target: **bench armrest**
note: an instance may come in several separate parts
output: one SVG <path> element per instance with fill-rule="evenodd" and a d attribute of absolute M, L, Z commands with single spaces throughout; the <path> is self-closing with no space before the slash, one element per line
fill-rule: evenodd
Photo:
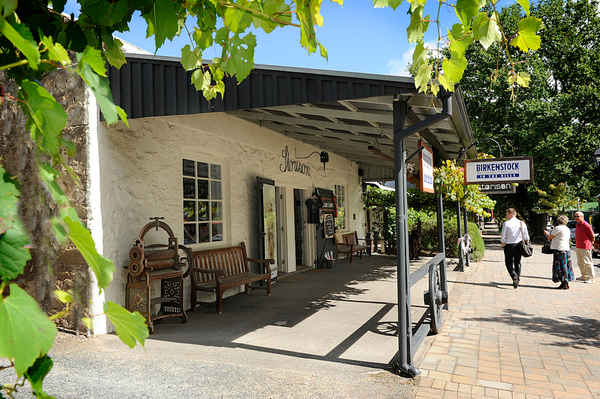
<path fill-rule="evenodd" d="M 254 263 L 261 264 L 263 265 L 263 269 L 265 274 L 269 273 L 270 275 L 270 269 L 268 265 L 270 264 L 274 264 L 275 263 L 273 259 L 263 259 L 247 258 L 247 261 L 250 262 Z"/>

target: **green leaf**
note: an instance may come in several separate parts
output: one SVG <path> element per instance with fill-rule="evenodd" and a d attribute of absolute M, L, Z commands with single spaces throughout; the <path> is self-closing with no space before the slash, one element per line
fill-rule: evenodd
<path fill-rule="evenodd" d="M 93 331 L 93 324 L 91 319 L 87 317 L 83 317 L 81 320 L 81 321 L 86 327 L 89 331 Z"/>
<path fill-rule="evenodd" d="M 425 92 L 427 88 L 429 82 L 431 78 L 432 71 L 432 67 L 428 60 L 427 53 L 423 40 L 420 40 L 417 45 L 413 53 L 413 60 L 412 64 L 415 71 L 416 71 L 415 78 L 415 85 L 417 89 L 421 92 Z"/>
<path fill-rule="evenodd" d="M 106 75 L 106 66 L 101 51 L 97 49 L 90 46 L 86 46 L 85 50 L 78 60 L 81 67 L 81 63 L 89 65 L 98 75 L 105 77 Z"/>
<path fill-rule="evenodd" d="M 210 31 L 206 32 L 196 28 L 193 34 L 193 38 L 196 43 L 196 45 L 202 49 L 206 49 L 212 45 L 213 41 L 212 31 Z"/>
<path fill-rule="evenodd" d="M 145 319 L 138 311 L 132 313 L 125 309 L 121 306 L 111 301 L 107 301 L 104 306 L 104 312 L 113 324 L 116 332 L 122 342 L 132 348 L 139 342 L 143 347 L 145 340 L 149 334 Z"/>
<path fill-rule="evenodd" d="M 256 44 L 256 38 L 254 34 L 248 33 L 246 36 L 242 37 L 236 34 L 231 37 L 228 43 L 228 47 L 229 59 L 223 63 L 223 70 L 231 75 L 235 75 L 239 83 L 246 78 L 250 73 L 254 64 L 254 51 Z"/>
<path fill-rule="evenodd" d="M 61 290 L 55 290 L 54 293 L 55 297 L 62 303 L 64 304 L 71 303 L 73 302 L 73 298 L 72 293 Z"/>
<path fill-rule="evenodd" d="M 155 40 L 156 51 L 163 45 L 166 39 L 173 39 L 178 33 L 180 28 L 178 14 L 178 3 L 171 0 L 154 0 L 154 6 L 149 13 L 144 15 L 145 18 L 148 25 L 147 33 L 147 37 L 154 35 Z"/>
<path fill-rule="evenodd" d="M 189 71 L 198 68 L 202 66 L 202 60 L 201 56 L 196 49 L 192 50 L 189 44 L 188 44 L 182 48 L 181 53 L 182 54 L 181 59 L 181 63 L 185 70 Z"/>
<path fill-rule="evenodd" d="M 234 7 L 228 7 L 225 11 L 223 18 L 225 26 L 230 30 L 235 33 L 241 33 L 245 31 L 252 23 L 252 19 L 251 15 L 247 12 Z"/>
<path fill-rule="evenodd" d="M 5 358 L 14 361 L 17 376 L 21 376 L 35 361 L 39 357 L 47 353 L 52 346 L 57 332 L 56 327 L 42 311 L 36 301 L 23 290 L 15 284 L 10 284 L 10 295 L 4 298 L 0 297 L 0 358 Z"/>
<path fill-rule="evenodd" d="M 69 237 L 75 245 L 82 255 L 87 263 L 93 271 L 96 277 L 100 289 L 106 288 L 112 279 L 115 268 L 113 263 L 108 259 L 99 254 L 96 249 L 94 242 L 89 231 L 78 221 L 76 221 L 69 217 L 65 217 L 64 221 L 69 230 Z"/>
<path fill-rule="evenodd" d="M 444 74 L 440 76 L 440 82 L 443 87 L 449 91 L 453 91 L 455 84 L 459 82 L 465 70 L 467 65 L 467 61 L 465 57 L 455 53 L 452 53 L 450 59 L 445 59 L 442 63 L 442 67 Z"/>
<path fill-rule="evenodd" d="M 519 48 L 526 53 L 530 50 L 535 50 L 539 49 L 541 42 L 541 38 L 537 33 L 543 26 L 542 20 L 535 17 L 526 17 L 519 21 L 518 28 L 518 35 L 511 41 L 511 45 Z"/>
<path fill-rule="evenodd" d="M 71 60 L 67 52 L 64 48 L 60 43 L 53 43 L 52 37 L 42 36 L 42 42 L 48 50 L 48 56 L 50 60 L 55 61 L 62 65 L 66 65 L 70 64 Z"/>
<path fill-rule="evenodd" d="M 516 0 L 518 4 L 522 5 L 521 6 L 524 10 L 527 16 L 531 15 L 530 14 L 530 4 L 529 0 Z"/>
<path fill-rule="evenodd" d="M 474 18 L 472 27 L 474 39 L 479 41 L 486 51 L 492 43 L 500 42 L 502 38 L 498 25 L 495 18 L 489 18 L 486 12 L 481 12 L 478 16 Z"/>
<path fill-rule="evenodd" d="M 100 76 L 94 72 L 88 63 L 80 63 L 78 69 L 78 73 L 90 88 L 95 96 L 97 103 L 101 110 L 107 124 L 112 124 L 118 121 L 118 119 L 121 114 L 114 103 L 108 79 L 105 77 Z"/>
<path fill-rule="evenodd" d="M 36 359 L 33 365 L 27 369 L 26 373 L 24 374 L 26 378 L 30 383 L 33 391 L 37 398 L 44 397 L 49 397 L 43 391 L 43 383 L 44 379 L 53 367 L 53 362 L 51 358 L 45 354 L 44 355 Z"/>
<path fill-rule="evenodd" d="M 373 7 L 376 8 L 381 8 L 390 7 L 394 9 L 395 10 L 398 6 L 402 4 L 403 0 L 373 0 Z"/>
<path fill-rule="evenodd" d="M 57 12 L 57 13 L 61 13 L 64 11 L 65 3 L 66 5 L 66 0 L 52 0 L 53 10 Z"/>
<path fill-rule="evenodd" d="M 98 25 L 110 27 L 120 22 L 127 16 L 129 9 L 129 0 L 118 0 L 114 1 L 98 0 L 87 0 L 85 3 L 85 7 L 82 8 L 82 12 Z"/>
<path fill-rule="evenodd" d="M 320 43 L 319 42 L 320 55 L 327 60 L 328 60 L 328 54 L 326 48 Z"/>
<path fill-rule="evenodd" d="M 531 78 L 529 73 L 525 72 L 519 72 L 516 78 L 516 82 L 519 86 L 524 87 L 529 87 L 530 82 Z"/>
<path fill-rule="evenodd" d="M 26 103 L 22 106 L 29 117 L 27 124 L 33 139 L 39 147 L 39 148 L 53 157 L 58 157 L 62 141 L 61 137 L 61 133 L 65 126 L 67 119 L 67 115 L 62 107 L 50 93 L 37 83 L 24 78 L 21 82 L 21 94 Z"/>
<path fill-rule="evenodd" d="M 0 0 L 0 17 L 6 17 L 13 13 L 16 9 L 18 4 L 17 0 Z"/>
<path fill-rule="evenodd" d="M 40 63 L 40 55 L 37 43 L 34 39 L 29 29 L 26 25 L 22 24 L 11 25 L 8 21 L 1 17 L 0 18 L 0 33 L 6 37 L 27 59 L 31 68 L 37 70 Z"/>
<path fill-rule="evenodd" d="M 122 43 L 119 39 L 113 38 L 110 34 L 109 36 L 110 40 L 104 40 L 105 48 L 104 53 L 109 63 L 116 68 L 119 69 L 126 63 L 126 59 L 122 50 Z"/>
<path fill-rule="evenodd" d="M 429 25 L 429 16 L 426 16 L 426 20 L 423 19 L 422 14 L 424 9 L 422 6 L 417 8 L 413 11 L 411 11 L 411 18 L 410 23 L 407 29 L 408 39 L 409 43 L 417 42 L 423 38 L 424 34 L 427 30 Z"/>
<path fill-rule="evenodd" d="M 262 6 L 262 12 L 268 16 L 276 16 L 277 20 L 280 21 L 290 23 L 292 20 L 292 14 L 289 5 L 283 0 L 264 0 Z M 253 23 L 255 27 L 263 29 L 267 34 L 271 32 L 277 27 L 282 25 L 266 17 L 253 16 Z M 341 0 L 339 0 L 341 5 Z"/>
<path fill-rule="evenodd" d="M 456 8 L 456 13 L 459 18 L 461 22 L 465 27 L 470 26 L 472 19 L 478 14 L 480 9 L 485 4 L 485 0 L 457 0 L 455 10 Z"/>
<path fill-rule="evenodd" d="M 427 0 L 408 0 L 408 1 L 411 5 L 409 9 L 410 14 L 411 13 L 415 11 L 416 9 L 420 8 L 424 8 L 427 2 Z"/>
<path fill-rule="evenodd" d="M 23 227 L 21 221 L 17 220 L 10 229 L 0 236 L 0 279 L 7 281 L 14 279 L 23 273 L 25 265 L 32 258 L 27 247 L 30 243 L 29 238 Z"/>
<path fill-rule="evenodd" d="M 20 193 L 16 185 L 12 182 L 10 177 L 0 164 L 0 235 L 4 233 L 9 229 L 13 227 L 14 223 L 18 220 L 18 200 Z"/>

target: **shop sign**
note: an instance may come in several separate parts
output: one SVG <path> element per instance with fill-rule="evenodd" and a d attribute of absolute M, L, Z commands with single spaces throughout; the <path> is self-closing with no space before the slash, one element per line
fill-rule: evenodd
<path fill-rule="evenodd" d="M 512 194 L 516 193 L 516 186 L 512 183 L 499 183 L 497 184 L 480 184 L 479 187 L 481 192 L 487 194 Z"/>
<path fill-rule="evenodd" d="M 505 183 L 529 183 L 533 182 L 533 161 L 531 157 L 513 157 L 509 158 L 482 159 L 478 160 L 465 160 L 464 167 L 464 174 L 465 184 Z"/>
<path fill-rule="evenodd" d="M 295 172 L 303 174 L 309 176 L 311 176 L 310 166 L 298 160 L 294 160 L 290 158 L 290 155 L 287 144 L 283 149 L 281 154 L 282 159 L 280 163 L 280 172 Z"/>
<path fill-rule="evenodd" d="M 433 153 L 431 149 L 424 144 L 420 143 L 421 149 L 419 158 L 420 166 L 419 177 L 420 175 L 420 190 L 423 192 L 434 193 L 433 157 Z"/>

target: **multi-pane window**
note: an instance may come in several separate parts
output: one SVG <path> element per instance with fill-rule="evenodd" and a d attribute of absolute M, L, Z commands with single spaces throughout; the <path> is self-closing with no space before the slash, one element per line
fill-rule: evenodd
<path fill-rule="evenodd" d="M 337 202 L 337 207 L 336 230 L 345 230 L 346 227 L 345 222 L 345 186 L 341 185 L 335 185 L 334 190 Z"/>
<path fill-rule="evenodd" d="M 183 159 L 183 208 L 184 230 L 184 244 L 190 244 L 223 241 L 223 197 L 221 165 Z"/>

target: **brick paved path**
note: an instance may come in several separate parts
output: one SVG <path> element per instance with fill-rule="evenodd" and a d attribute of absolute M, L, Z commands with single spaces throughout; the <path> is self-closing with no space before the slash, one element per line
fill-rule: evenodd
<path fill-rule="evenodd" d="M 534 257 L 524 260 L 520 287 L 514 290 L 504 265 L 502 252 L 498 245 L 488 245 L 484 260 L 475 266 L 468 281 L 454 283 L 450 305 L 442 332 L 433 338 L 433 342 L 420 365 L 423 375 L 415 380 L 417 398 L 586 398 L 600 398 L 600 277 L 593 285 L 572 281 L 570 290 L 555 290 L 551 278 L 551 255 L 542 255 L 538 246 Z M 598 260 L 594 260 L 596 265 L 596 273 L 600 272 Z M 581 274 L 575 264 L 576 277 Z"/>

